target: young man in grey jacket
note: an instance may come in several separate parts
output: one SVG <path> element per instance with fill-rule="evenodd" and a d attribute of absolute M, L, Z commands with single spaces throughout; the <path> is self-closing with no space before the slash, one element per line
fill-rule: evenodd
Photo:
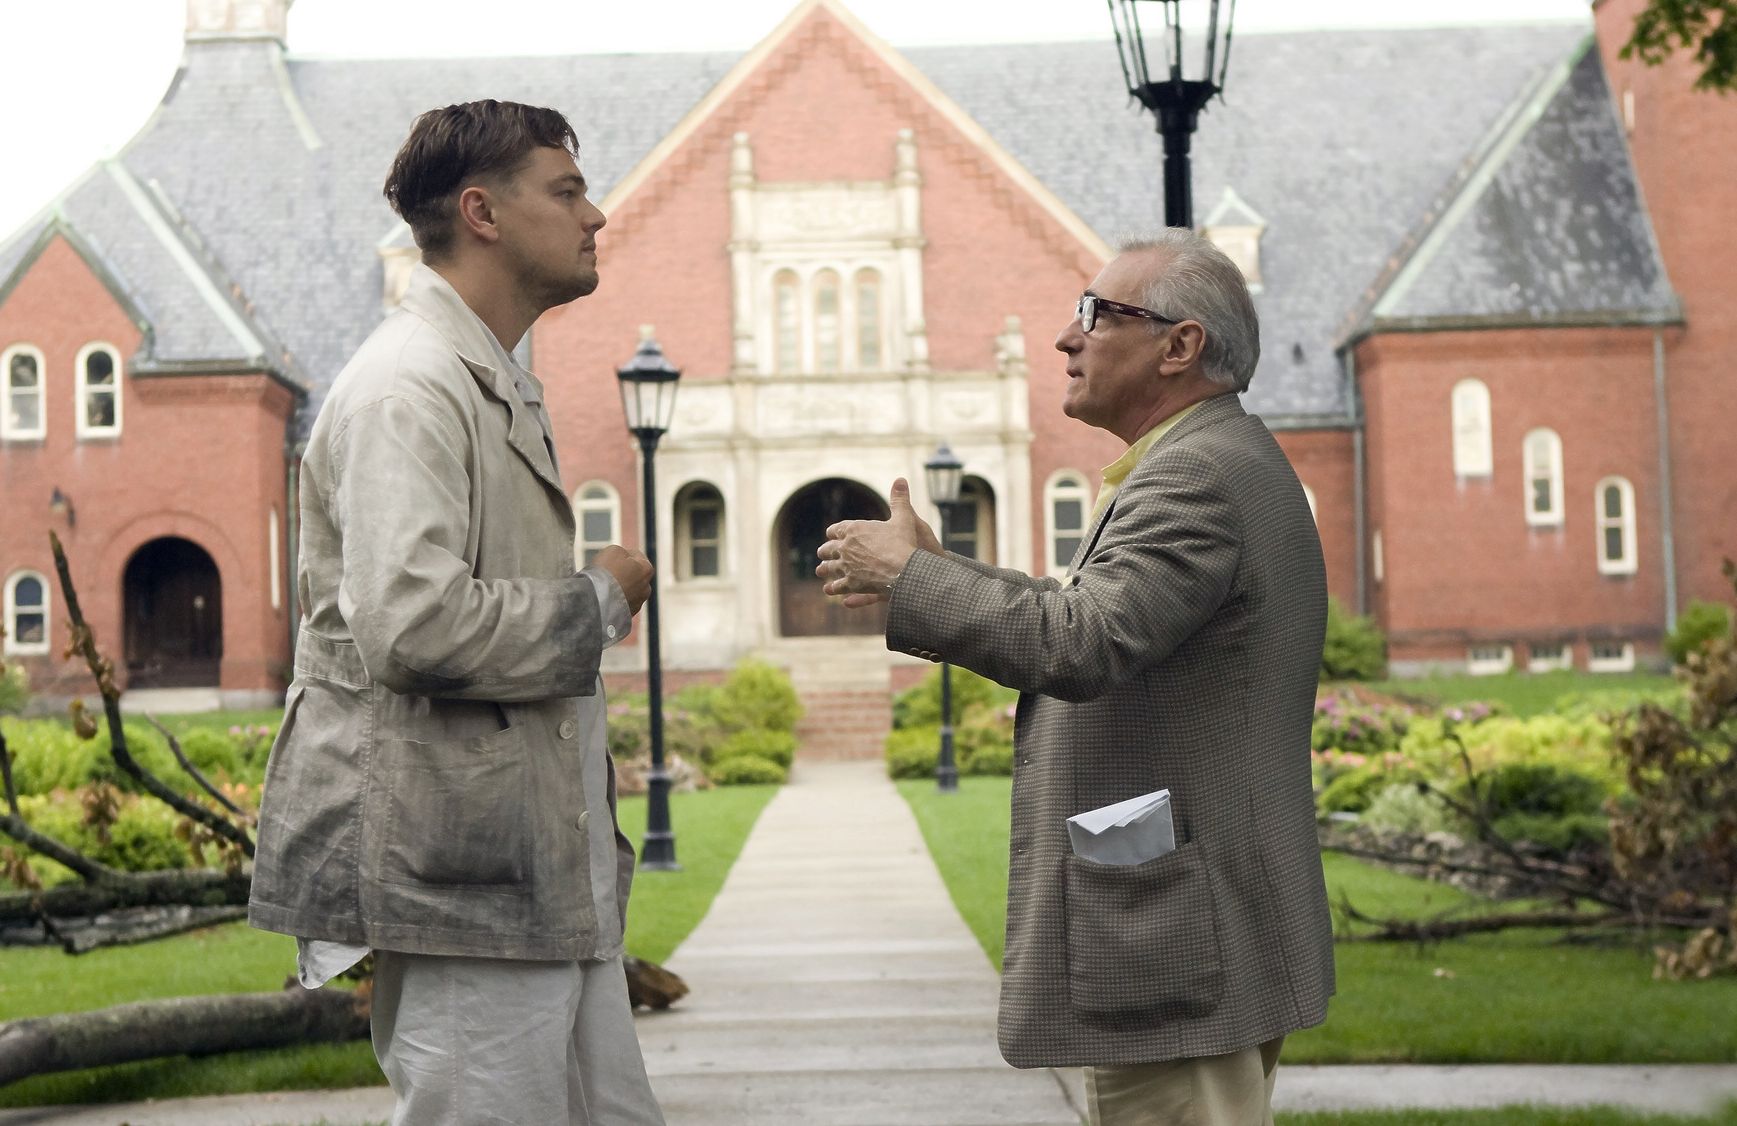
<path fill-rule="evenodd" d="M 621 960 L 633 851 L 617 827 L 599 666 L 603 650 L 625 637 L 650 588 L 651 566 L 642 554 L 611 545 L 576 574 L 573 514 L 561 483 L 541 385 L 510 353 L 541 313 L 591 293 L 598 284 L 596 238 L 606 218 L 588 199 L 571 127 L 556 111 L 489 100 L 433 110 L 419 118 L 394 163 L 384 191 L 423 251 L 404 298 L 336 379 L 311 431 L 301 474 L 300 630 L 294 679 L 265 782 L 250 917 L 253 925 L 298 937 L 302 983 L 313 988 L 374 951 L 373 1042 L 397 1098 L 394 1124 L 473 1126 L 484 1123 L 661 1124 L 633 1027 Z"/>

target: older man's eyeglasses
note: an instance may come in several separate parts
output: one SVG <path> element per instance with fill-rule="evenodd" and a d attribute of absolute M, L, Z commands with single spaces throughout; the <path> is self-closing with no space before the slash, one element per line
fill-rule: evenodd
<path fill-rule="evenodd" d="M 1151 310 L 1103 298 L 1087 292 L 1081 296 L 1076 307 L 1076 315 L 1080 322 L 1083 333 L 1090 334 L 1097 322 L 1099 312 L 1104 311 L 1148 319 L 1161 323 L 1174 325 L 1181 322 L 1174 319 L 1164 317 Z"/>

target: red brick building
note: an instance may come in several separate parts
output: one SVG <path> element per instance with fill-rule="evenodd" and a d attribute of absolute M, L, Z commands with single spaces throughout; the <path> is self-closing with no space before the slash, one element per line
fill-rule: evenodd
<path fill-rule="evenodd" d="M 639 542 L 638 456 L 625 431 L 613 377 L 648 323 L 685 377 L 657 467 L 665 663 L 698 676 L 756 652 L 814 678 L 843 657 L 852 680 L 914 675 L 817 592 L 811 548 L 830 519 L 878 510 L 894 475 L 921 480 L 921 462 L 943 440 L 965 460 L 972 502 L 956 545 L 1038 573 L 1066 559 L 1115 441 L 1060 415 L 1063 369 L 1050 343 L 1116 239 L 1157 222 L 1159 151 L 1148 121 L 1127 107 L 1108 43 L 892 50 L 833 0 L 809 0 L 747 54 L 377 61 L 302 60 L 287 50 L 287 2 L 260 4 L 191 4 L 186 52 L 161 108 L 136 139 L 0 247 L 0 558 L 9 649 L 47 694 L 77 691 L 46 533 L 65 542 L 89 618 L 134 687 L 199 683 L 238 703 L 280 692 L 291 659 L 296 460 L 325 387 L 399 292 L 416 251 L 378 194 L 390 157 L 418 111 L 450 101 L 499 96 L 562 108 L 582 138 L 581 162 L 607 213 L 599 292 L 542 319 L 524 347 L 545 383 L 583 543 Z M 1314 502 L 1335 595 L 1380 617 L 1399 665 L 1619 667 L 1649 655 L 1684 600 L 1719 595 L 1718 560 L 1734 553 L 1732 460 L 1717 448 L 1734 410 L 1718 393 L 1737 334 L 1732 235 L 1720 219 L 1737 190 L 1737 101 L 1692 92 L 1686 63 L 1648 71 L 1614 57 L 1639 0 L 1605 0 L 1596 26 L 1297 33 L 1240 37 L 1230 100 L 1209 110 L 1195 148 L 1202 227 L 1244 266 L 1263 319 L 1263 359 L 1245 401 L 1278 432 Z M 643 653 L 632 645 L 611 652 L 616 674 L 633 677 Z"/>

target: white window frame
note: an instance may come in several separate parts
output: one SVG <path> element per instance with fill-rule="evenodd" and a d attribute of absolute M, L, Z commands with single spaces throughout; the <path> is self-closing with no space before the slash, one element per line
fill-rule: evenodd
<path fill-rule="evenodd" d="M 1078 470 L 1062 469 L 1052 474 L 1044 486 L 1044 551 L 1045 573 L 1057 577 L 1066 575 L 1073 552 L 1066 561 L 1056 562 L 1056 544 L 1059 532 L 1055 524 L 1055 505 L 1058 500 L 1079 500 L 1081 507 L 1081 528 L 1067 534 L 1076 535 L 1082 542 L 1089 533 L 1092 521 L 1092 496 L 1086 475 Z"/>
<path fill-rule="evenodd" d="M 10 346 L 0 353 L 0 437 L 23 440 L 45 438 L 47 429 L 48 400 L 45 359 L 40 349 L 31 344 L 21 343 Z M 38 403 L 37 416 L 39 425 L 33 429 L 15 428 L 11 425 L 12 403 L 11 368 L 14 357 L 22 354 L 32 356 L 36 360 L 37 378 L 36 394 Z"/>
<path fill-rule="evenodd" d="M 1535 527 L 1562 526 L 1565 517 L 1562 446 L 1561 438 L 1554 430 L 1547 428 L 1536 428 L 1525 435 L 1522 447 L 1524 505 L 1526 524 Z M 1549 509 L 1541 512 L 1536 510 L 1534 504 L 1534 483 L 1547 475 L 1549 483 Z M 1544 464 L 1540 465 L 1533 448 L 1537 439 L 1543 439 L 1548 443 Z"/>
<path fill-rule="evenodd" d="M 721 489 L 710 480 L 698 479 L 684 483 L 675 495 L 676 567 L 676 580 L 682 582 L 715 582 L 724 579 L 728 570 L 727 548 L 728 536 L 726 523 L 728 506 Z M 718 519 L 716 540 L 695 541 L 692 530 L 692 515 L 695 508 L 694 493 L 706 488 L 715 496 Z M 717 551 L 718 569 L 715 574 L 701 575 L 693 573 L 692 552 L 696 544 L 715 546 Z"/>
<path fill-rule="evenodd" d="M 1513 649 L 1511 645 L 1503 644 L 1470 645 L 1467 650 L 1466 671 L 1468 675 L 1476 676 L 1499 675 L 1509 672 L 1513 666 Z"/>
<path fill-rule="evenodd" d="M 1493 474 L 1493 457 L 1491 396 L 1487 385 L 1480 380 L 1468 378 L 1455 383 L 1450 396 L 1451 432 L 1454 474 L 1459 478 L 1488 477 Z M 1481 418 L 1475 420 L 1470 417 L 1474 408 Z M 1472 426 L 1474 421 L 1482 422 L 1474 433 Z"/>
<path fill-rule="evenodd" d="M 586 553 L 621 541 L 621 506 L 620 495 L 613 485 L 602 479 L 593 479 L 583 483 L 575 490 L 572 500 L 576 529 L 574 544 L 575 567 L 582 570 L 587 564 Z M 609 517 L 609 538 L 599 541 L 585 539 L 585 516 L 587 512 L 606 512 Z M 587 497 L 586 492 L 593 489 L 602 489 L 605 495 L 601 497 Z"/>
<path fill-rule="evenodd" d="M 1565 642 L 1555 645 L 1556 652 L 1552 655 L 1544 655 L 1543 651 L 1552 646 L 1538 645 L 1528 646 L 1527 672 L 1538 673 L 1573 669 L 1573 651 L 1571 645 Z"/>
<path fill-rule="evenodd" d="M 119 437 L 122 431 L 122 410 L 124 373 L 119 350 L 106 342 L 92 341 L 81 348 L 75 362 L 75 417 L 76 433 L 79 438 Z M 86 366 L 90 358 L 98 352 L 107 352 L 113 365 L 114 379 L 111 392 L 114 398 L 114 423 L 110 426 L 102 427 L 90 425 L 87 420 L 87 396 L 90 392 L 86 382 Z"/>
<path fill-rule="evenodd" d="M 15 572 L 6 579 L 4 590 L 4 653 L 8 656 L 47 656 L 52 651 L 52 589 L 46 576 L 39 572 L 25 569 Z M 31 612 L 39 612 L 43 619 L 43 639 L 39 642 L 21 642 L 16 637 L 17 615 L 20 611 L 16 599 L 17 586 L 26 579 L 35 579 L 39 584 L 43 595 L 39 611 L 33 608 Z"/>
<path fill-rule="evenodd" d="M 1635 502 L 1633 486 L 1628 479 L 1618 476 L 1610 476 L 1600 480 L 1594 489 L 1596 546 L 1599 573 L 1610 575 L 1631 575 L 1637 572 Z M 1609 487 L 1619 488 L 1622 501 L 1622 514 L 1616 518 L 1610 518 L 1605 514 L 1604 495 Z M 1620 557 L 1613 559 L 1608 557 L 1605 550 L 1606 532 L 1614 527 L 1620 530 L 1623 551 Z"/>
<path fill-rule="evenodd" d="M 1633 671 L 1635 664 L 1634 646 L 1631 642 L 1593 641 L 1589 646 L 1588 671 L 1596 673 L 1620 673 Z M 1606 649 L 1605 654 L 1600 654 L 1601 647 Z M 1610 648 L 1615 648 L 1615 653 L 1609 652 Z"/>

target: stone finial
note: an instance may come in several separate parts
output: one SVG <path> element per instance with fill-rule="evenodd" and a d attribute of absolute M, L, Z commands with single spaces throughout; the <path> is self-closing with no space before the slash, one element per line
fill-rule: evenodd
<path fill-rule="evenodd" d="M 199 42 L 250 40 L 276 41 L 281 47 L 287 38 L 287 14 L 294 0 L 187 0 L 186 42 Z"/>

